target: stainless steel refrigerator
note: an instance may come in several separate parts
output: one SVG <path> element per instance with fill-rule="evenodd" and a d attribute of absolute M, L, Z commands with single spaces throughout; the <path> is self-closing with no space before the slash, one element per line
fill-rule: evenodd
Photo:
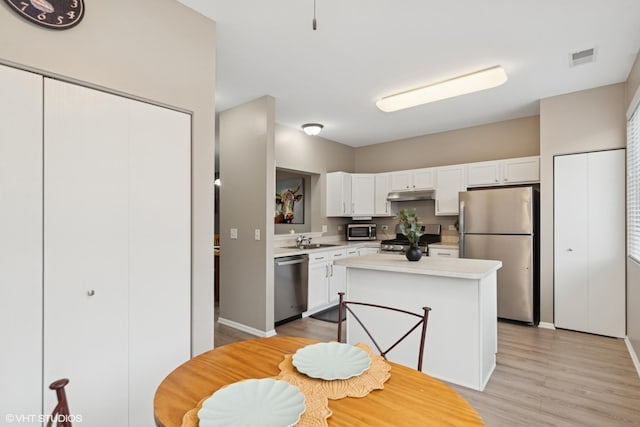
<path fill-rule="evenodd" d="M 460 257 L 467 258 L 501 260 L 503 265 L 497 272 L 497 309 L 498 317 L 537 325 L 539 320 L 539 192 L 535 187 L 509 187 L 468 191 L 459 193 Z"/>

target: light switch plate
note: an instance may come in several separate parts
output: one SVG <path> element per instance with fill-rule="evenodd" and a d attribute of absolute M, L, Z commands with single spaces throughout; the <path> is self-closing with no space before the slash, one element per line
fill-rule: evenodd
<path fill-rule="evenodd" d="M 254 240 L 259 241 L 260 239 L 260 229 L 255 229 L 254 232 Z"/>
<path fill-rule="evenodd" d="M 456 229 L 455 225 L 452 224 L 448 226 L 448 230 L 451 231 L 456 231 Z"/>
<path fill-rule="evenodd" d="M 327 232 L 328 230 L 328 229 L 327 225 L 322 225 L 322 232 Z"/>
<path fill-rule="evenodd" d="M 234 228 L 231 228 L 230 231 L 230 239 L 238 239 L 238 229 Z"/>

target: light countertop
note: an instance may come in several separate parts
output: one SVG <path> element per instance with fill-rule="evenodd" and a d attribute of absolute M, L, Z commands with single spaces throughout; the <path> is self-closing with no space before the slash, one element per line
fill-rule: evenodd
<path fill-rule="evenodd" d="M 363 269 L 404 273 L 468 279 L 481 279 L 496 271 L 502 267 L 502 262 L 494 260 L 484 260 L 460 258 L 423 257 L 418 261 L 408 261 L 403 255 L 391 254 L 376 254 L 333 261 L 338 265 L 343 265 L 349 268 Z"/>
<path fill-rule="evenodd" d="M 286 256 L 307 254 L 321 252 L 336 250 L 346 249 L 350 247 L 367 247 L 380 248 L 380 241 L 376 240 L 376 241 L 330 241 L 322 242 L 323 243 L 333 244 L 337 246 L 311 249 L 294 249 L 283 247 L 275 247 L 273 253 L 275 257 L 281 257 Z"/>

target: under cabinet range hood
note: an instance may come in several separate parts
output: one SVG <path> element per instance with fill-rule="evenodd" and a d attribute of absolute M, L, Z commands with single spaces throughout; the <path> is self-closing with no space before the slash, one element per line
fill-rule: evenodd
<path fill-rule="evenodd" d="M 416 191 L 404 191 L 390 192 L 387 197 L 388 201 L 396 202 L 405 201 L 431 200 L 435 198 L 435 190 L 418 190 Z"/>

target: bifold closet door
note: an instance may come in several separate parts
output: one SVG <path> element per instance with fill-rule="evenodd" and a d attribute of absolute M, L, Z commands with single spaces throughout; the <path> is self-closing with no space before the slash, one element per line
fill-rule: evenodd
<path fill-rule="evenodd" d="M 131 102 L 130 107 L 130 197 L 129 238 L 129 357 L 130 427 L 154 425 L 152 406 L 156 388 L 171 371 L 190 358 L 190 308 L 191 304 L 190 289 L 190 137 L 191 119 L 190 115 L 139 102 Z"/>
<path fill-rule="evenodd" d="M 42 408 L 42 232 L 42 76 L 0 65 L 0 347 L 0 414 L 40 414 Z"/>
<path fill-rule="evenodd" d="M 625 310 L 625 150 L 620 149 L 605 151 L 557 156 L 554 160 L 554 290 L 555 323 L 557 327 L 622 338 L 626 335 Z"/>
<path fill-rule="evenodd" d="M 127 100 L 117 96 L 45 78 L 44 197 L 44 390 L 45 414 L 55 406 L 55 396 L 46 386 L 57 378 L 70 378 L 67 393 L 72 414 L 81 414 L 85 425 L 103 425 L 106 419 L 109 425 L 128 426 L 128 376 L 129 270 L 128 266 L 129 218 L 129 150 Z"/>
<path fill-rule="evenodd" d="M 45 84 L 45 272 L 44 276 L 45 306 L 44 362 L 45 382 L 57 377 L 70 377 L 69 396 L 74 413 L 83 414 L 83 423 L 96 426 L 109 418 L 109 425 L 128 426 L 153 425 L 153 396 L 157 386 L 167 374 L 190 357 L 190 115 L 98 91 L 46 79 Z"/>

